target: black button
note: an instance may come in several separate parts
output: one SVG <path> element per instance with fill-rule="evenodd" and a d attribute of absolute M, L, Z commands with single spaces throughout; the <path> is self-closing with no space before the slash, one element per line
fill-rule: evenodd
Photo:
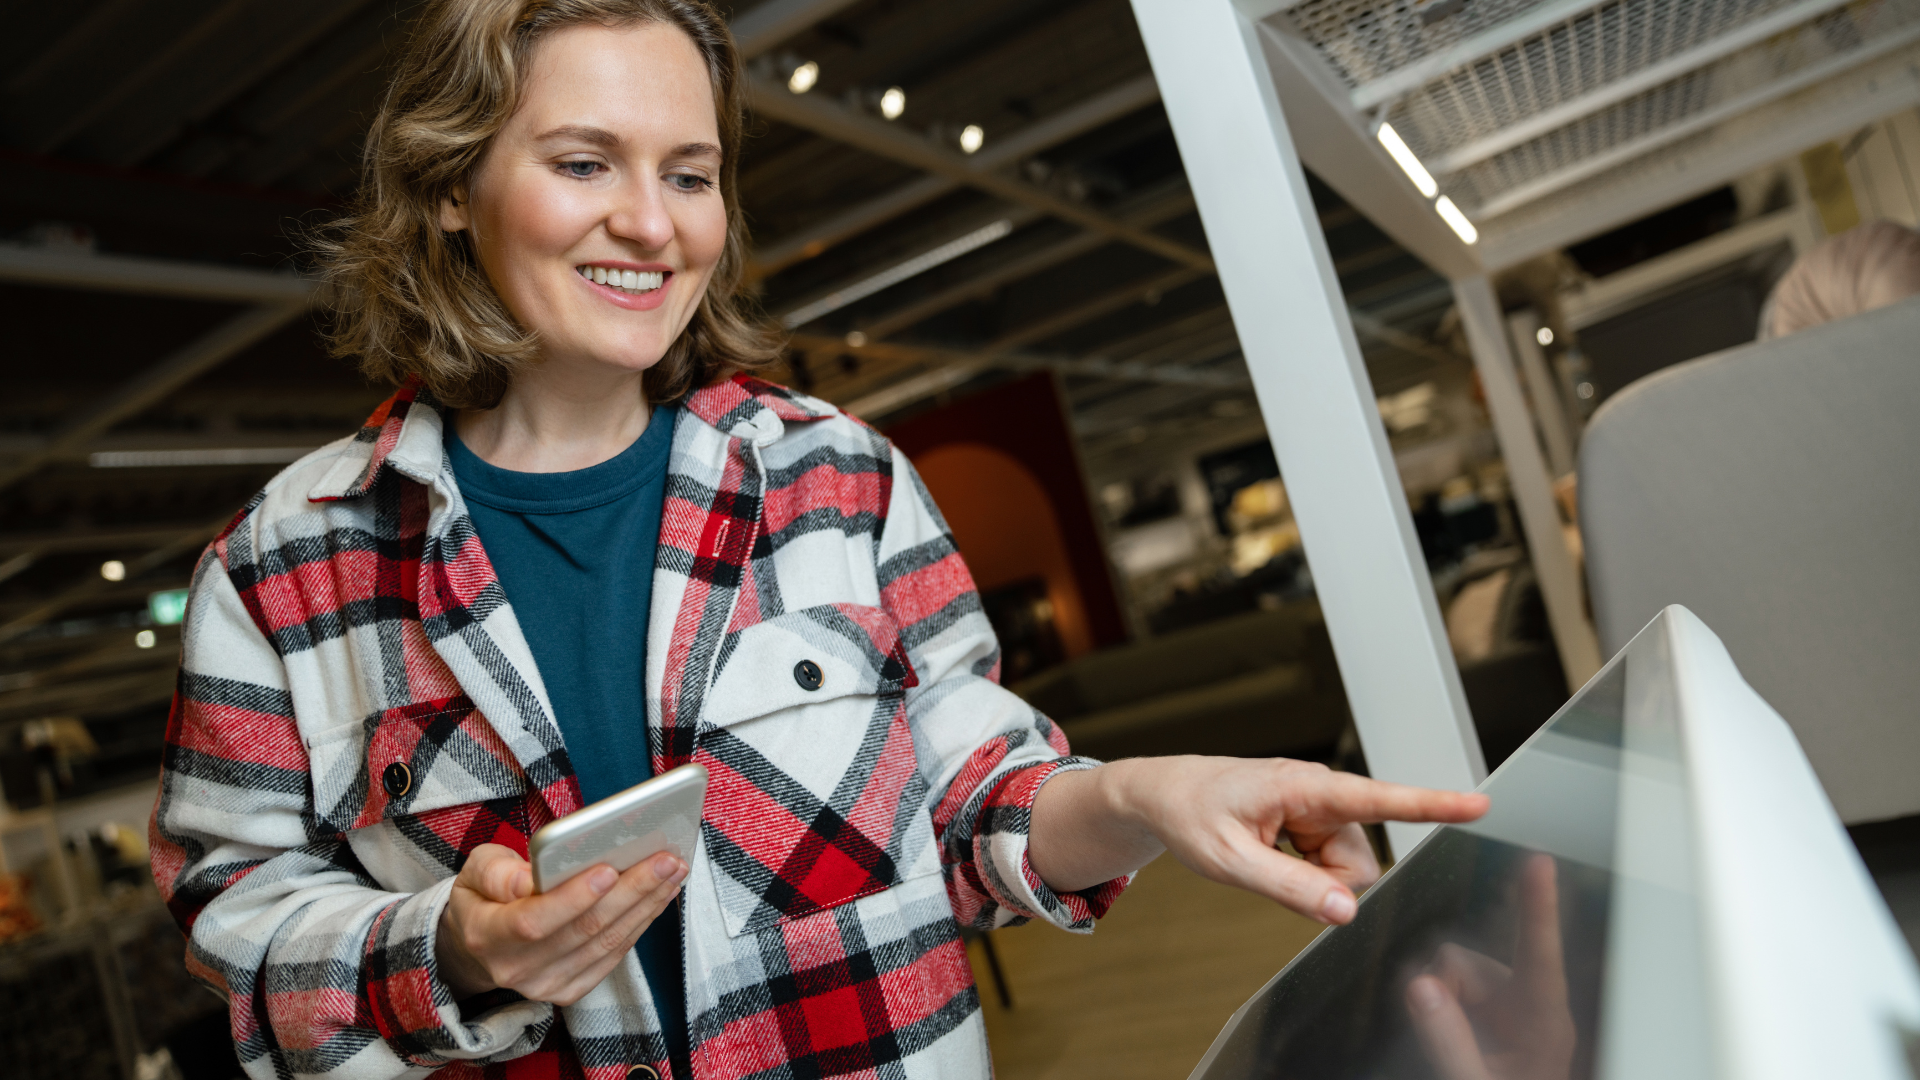
<path fill-rule="evenodd" d="M 657 1071 L 648 1065 L 641 1064 L 630 1067 L 626 1074 L 627 1080 L 660 1080 Z"/>
<path fill-rule="evenodd" d="M 403 796 L 410 790 L 413 778 L 409 767 L 403 762 L 393 762 L 386 767 L 382 775 L 382 784 L 386 792 L 392 797 L 397 798 Z"/>
<path fill-rule="evenodd" d="M 818 664 L 810 660 L 801 660 L 793 669 L 794 678 L 800 687 L 808 691 L 818 690 L 822 686 L 824 677 L 821 669 Z"/>

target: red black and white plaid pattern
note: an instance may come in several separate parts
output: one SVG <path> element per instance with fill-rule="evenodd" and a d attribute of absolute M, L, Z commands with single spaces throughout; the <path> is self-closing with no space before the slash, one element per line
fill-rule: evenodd
<path fill-rule="evenodd" d="M 700 844 L 684 894 L 684 940 L 693 1072 L 699 1079 L 984 1076 L 990 1072 L 975 990 L 957 930 L 1041 919 L 1087 931 L 1126 883 L 1056 896 L 1026 859 L 1029 807 L 1053 771 L 1088 767 L 1047 719 L 998 686 L 998 649 L 952 538 L 909 462 L 882 437 L 822 402 L 745 377 L 696 392 L 675 432 L 649 621 L 647 713 L 655 770 L 698 759 L 713 777 Z M 241 1059 L 252 1077 L 386 1078 L 427 1068 L 514 1078 L 581 1076 L 617 1080 L 640 1062 L 671 1075 L 651 998 L 635 957 L 576 1005 L 560 1010 L 503 993 L 456 1004 L 434 967 L 434 932 L 460 863 L 481 842 L 522 850 L 537 827 L 580 806 L 579 790 L 537 668 L 444 458 L 441 409 L 411 386 L 383 405 L 360 432 L 301 460 L 275 479 L 208 550 L 195 575 L 161 790 L 152 827 L 155 877 L 189 939 L 189 966 L 228 997 Z M 821 672 L 814 689 L 794 674 L 803 660 Z"/>

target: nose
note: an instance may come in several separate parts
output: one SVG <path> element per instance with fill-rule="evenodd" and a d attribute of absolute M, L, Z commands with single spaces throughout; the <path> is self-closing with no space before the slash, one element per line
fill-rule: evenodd
<path fill-rule="evenodd" d="M 654 178 L 642 176 L 630 185 L 624 185 L 608 217 L 607 228 L 614 236 L 635 242 L 649 252 L 661 251 L 672 241 L 675 229 L 664 192 Z"/>

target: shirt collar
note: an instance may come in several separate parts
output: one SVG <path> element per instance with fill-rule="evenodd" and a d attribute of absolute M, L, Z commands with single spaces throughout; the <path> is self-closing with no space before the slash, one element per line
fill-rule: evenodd
<path fill-rule="evenodd" d="M 331 501 L 364 495 L 372 489 L 383 466 L 389 465 L 417 482 L 431 484 L 440 471 L 443 453 L 443 407 L 416 378 L 411 378 L 370 415 L 347 447 L 308 494 L 310 501 Z M 729 436 L 763 447 L 781 438 L 787 422 L 806 422 L 831 417 L 837 412 L 831 405 L 774 383 L 741 374 L 695 391 L 682 402 L 687 412 Z"/>
<path fill-rule="evenodd" d="M 743 374 L 737 374 L 730 379 L 701 388 L 689 396 L 684 403 L 687 412 L 727 435 L 763 447 L 781 438 L 786 422 L 804 422 L 827 418 L 836 414 L 836 409 L 824 402 L 782 386 Z"/>
<path fill-rule="evenodd" d="M 383 466 L 389 465 L 415 481 L 431 484 L 439 472 L 444 451 L 442 406 L 418 380 L 411 378 L 392 396 L 374 410 L 345 449 L 307 495 L 310 501 L 331 501 L 364 495 L 372 489 Z"/>

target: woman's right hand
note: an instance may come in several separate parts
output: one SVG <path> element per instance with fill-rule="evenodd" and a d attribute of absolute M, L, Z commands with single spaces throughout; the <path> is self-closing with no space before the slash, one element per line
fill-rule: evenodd
<path fill-rule="evenodd" d="M 528 999 L 566 1006 L 578 1001 L 610 973 L 676 895 L 688 869 L 684 861 L 662 852 L 618 874 L 605 863 L 583 871 L 548 893 L 534 895 L 531 866 L 508 847 L 486 843 L 475 848 L 456 879 L 450 899 L 440 918 L 435 949 L 441 976 L 459 1000 L 498 988 L 512 989 Z"/>

